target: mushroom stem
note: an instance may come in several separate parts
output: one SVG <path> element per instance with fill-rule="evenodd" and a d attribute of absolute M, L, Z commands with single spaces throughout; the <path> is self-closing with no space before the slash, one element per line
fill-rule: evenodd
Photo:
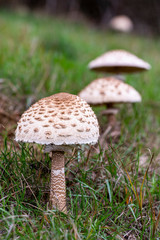
<path fill-rule="evenodd" d="M 116 78 L 119 80 L 124 82 L 126 79 L 127 78 L 123 75 L 119 73 L 120 74 L 116 74 L 115 77 Z"/>
<path fill-rule="evenodd" d="M 114 127 L 117 121 L 116 118 L 116 114 L 112 113 L 109 113 L 108 115 L 107 113 L 108 125 L 113 127 L 113 125 Z M 112 103 L 108 103 L 106 104 L 107 108 L 108 109 L 113 109 L 114 108 Z"/>
<path fill-rule="evenodd" d="M 51 170 L 51 174 L 50 193 L 50 203 L 52 208 L 55 208 L 62 212 L 67 213 L 66 202 L 66 191 L 65 176 L 64 167 L 65 163 L 64 158 L 64 152 L 60 151 L 52 151 L 52 157 Z"/>
<path fill-rule="evenodd" d="M 108 120 L 108 125 L 113 126 L 115 125 L 117 120 L 116 119 L 116 118 L 115 114 L 108 114 L 107 118 Z"/>

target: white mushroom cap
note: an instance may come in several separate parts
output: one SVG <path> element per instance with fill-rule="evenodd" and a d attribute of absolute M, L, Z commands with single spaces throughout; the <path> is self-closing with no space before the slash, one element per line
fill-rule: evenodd
<path fill-rule="evenodd" d="M 136 56 L 124 50 L 115 50 L 107 52 L 89 63 L 88 67 L 92 70 L 107 72 L 118 73 L 129 73 L 147 70 L 148 70 L 152 67 L 149 64 Z"/>
<path fill-rule="evenodd" d="M 141 101 L 141 97 L 139 93 L 131 86 L 113 77 L 109 77 L 107 78 L 102 78 L 94 80 L 79 93 L 79 96 L 83 99 L 88 103 L 94 105 L 98 105 L 108 103 L 123 103 L 121 102 L 128 103 L 139 102 Z"/>
<path fill-rule="evenodd" d="M 78 144 L 94 144 L 98 141 L 99 133 L 99 128 L 96 116 L 90 106 L 83 100 L 77 96 L 66 93 L 59 93 L 48 97 L 44 98 L 40 100 L 36 103 L 31 106 L 28 110 L 24 112 L 20 120 L 19 120 L 15 135 L 15 140 L 25 142 L 33 142 L 41 144 L 67 145 Z"/>
<path fill-rule="evenodd" d="M 114 30 L 127 33 L 127 32 L 131 32 L 133 29 L 133 24 L 131 20 L 128 16 L 122 15 L 117 16 L 113 17 L 109 23 L 110 28 Z"/>

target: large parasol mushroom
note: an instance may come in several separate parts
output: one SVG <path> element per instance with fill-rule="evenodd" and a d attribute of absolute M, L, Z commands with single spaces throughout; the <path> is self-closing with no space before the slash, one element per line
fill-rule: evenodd
<path fill-rule="evenodd" d="M 50 202 L 52 207 L 57 209 L 66 213 L 67 212 L 66 203 L 66 193 L 65 178 L 64 167 L 65 163 L 64 158 L 64 153 L 70 148 L 75 145 L 88 144 L 94 144 L 98 141 L 99 133 L 99 128 L 96 116 L 89 105 L 83 100 L 77 96 L 66 93 L 59 93 L 49 97 L 41 99 L 36 103 L 31 106 L 28 110 L 24 112 L 21 118 L 18 123 L 15 136 L 15 140 L 18 141 L 41 144 L 46 146 L 45 152 L 52 152 L 51 178 L 50 191 Z"/>

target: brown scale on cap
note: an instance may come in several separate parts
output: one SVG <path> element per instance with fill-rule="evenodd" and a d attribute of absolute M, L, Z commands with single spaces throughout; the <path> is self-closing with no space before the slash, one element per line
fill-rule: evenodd
<path fill-rule="evenodd" d="M 78 125 L 75 124 L 71 124 L 72 127 L 76 127 Z"/>
<path fill-rule="evenodd" d="M 40 130 L 38 128 L 34 128 L 34 132 L 38 132 Z"/>
<path fill-rule="evenodd" d="M 49 118 L 48 123 L 53 123 L 54 122 L 51 118 L 50 120 Z"/>

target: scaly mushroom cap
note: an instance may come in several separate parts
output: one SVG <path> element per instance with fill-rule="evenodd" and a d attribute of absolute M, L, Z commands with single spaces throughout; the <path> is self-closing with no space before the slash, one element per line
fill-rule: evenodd
<path fill-rule="evenodd" d="M 148 70 L 152 67 L 149 64 L 136 56 L 126 51 L 122 50 L 112 50 L 114 51 L 110 51 L 102 55 L 89 63 L 88 67 L 92 70 L 107 72 L 116 73 L 131 73 L 141 71 Z"/>
<path fill-rule="evenodd" d="M 141 97 L 139 93 L 131 86 L 113 77 L 109 77 L 107 78 L 103 78 L 97 79 L 92 82 L 82 90 L 78 95 L 88 103 L 94 105 L 98 105 L 106 103 L 119 103 L 124 102 L 128 103 L 139 102 L 141 101 Z"/>
<path fill-rule="evenodd" d="M 66 93 L 59 93 L 48 97 L 44 98 L 40 100 L 36 103 L 31 106 L 28 110 L 24 112 L 21 118 L 18 123 L 15 136 L 15 141 L 29 142 L 33 142 L 41 144 L 67 145 L 74 144 L 94 144 L 97 142 L 99 135 L 99 128 L 96 116 L 90 106 L 83 100 L 77 96 Z"/>

